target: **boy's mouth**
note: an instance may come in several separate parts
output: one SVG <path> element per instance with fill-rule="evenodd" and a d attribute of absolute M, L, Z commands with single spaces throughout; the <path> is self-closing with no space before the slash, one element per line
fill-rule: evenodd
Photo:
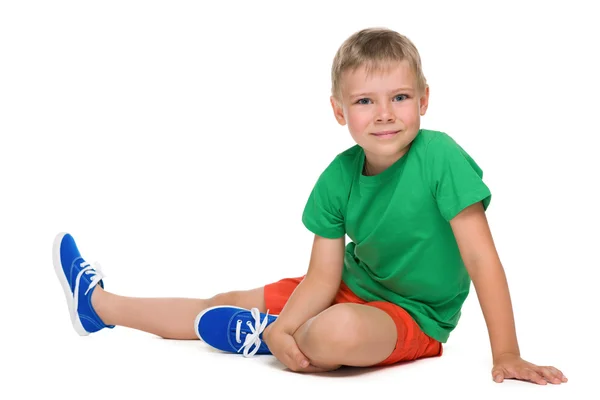
<path fill-rule="evenodd" d="M 371 134 L 373 135 L 380 138 L 389 138 L 394 136 L 400 131 L 381 131 L 379 132 L 375 132 Z"/>

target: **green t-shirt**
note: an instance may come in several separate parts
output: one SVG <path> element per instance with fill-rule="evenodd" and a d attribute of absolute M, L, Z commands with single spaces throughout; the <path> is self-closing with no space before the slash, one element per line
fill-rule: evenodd
<path fill-rule="evenodd" d="M 427 335 L 445 344 L 460 317 L 461 308 L 469 292 L 471 281 L 462 259 L 449 221 L 466 207 L 482 200 L 486 211 L 491 199 L 490 190 L 482 180 L 482 171 L 472 158 L 448 135 L 442 132 L 421 129 L 406 154 L 386 170 L 374 176 L 362 175 L 365 156 L 363 149 L 356 145 L 339 154 L 321 174 L 310 195 L 302 216 L 303 223 L 314 234 L 328 238 L 339 238 L 347 235 L 351 240 L 346 247 L 342 279 L 355 294 L 367 301 L 385 301 L 397 304 L 408 312 Z"/>

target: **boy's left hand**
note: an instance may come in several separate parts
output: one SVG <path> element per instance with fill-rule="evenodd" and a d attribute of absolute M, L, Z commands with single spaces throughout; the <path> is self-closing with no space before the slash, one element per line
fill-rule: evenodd
<path fill-rule="evenodd" d="M 506 379 L 515 379 L 533 382 L 542 385 L 549 383 L 556 384 L 567 382 L 567 379 L 561 371 L 551 366 L 538 366 L 523 360 L 520 356 L 513 354 L 507 354 L 498 357 L 495 361 L 492 371 L 492 375 L 495 382 L 499 383 Z"/>

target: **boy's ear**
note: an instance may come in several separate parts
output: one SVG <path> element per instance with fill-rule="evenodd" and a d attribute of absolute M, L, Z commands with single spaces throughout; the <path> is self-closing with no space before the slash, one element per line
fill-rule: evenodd
<path fill-rule="evenodd" d="M 424 92 L 421 96 L 419 100 L 419 111 L 421 116 L 424 116 L 426 112 L 428 107 L 429 93 L 429 88 L 428 84 L 425 88 Z"/>
<path fill-rule="evenodd" d="M 334 114 L 334 115 L 338 123 L 342 126 L 346 124 L 346 120 L 344 114 L 342 105 L 338 101 L 334 96 L 330 96 L 330 101 Z"/>

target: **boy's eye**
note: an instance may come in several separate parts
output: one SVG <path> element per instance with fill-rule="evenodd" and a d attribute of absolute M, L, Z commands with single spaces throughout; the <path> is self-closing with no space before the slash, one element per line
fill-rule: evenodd
<path fill-rule="evenodd" d="M 362 98 L 358 100 L 357 99 L 356 104 L 366 105 L 371 104 L 371 99 L 367 98 Z M 397 102 L 406 100 L 408 97 L 408 95 L 403 94 L 399 94 L 394 97 L 393 100 Z"/>

